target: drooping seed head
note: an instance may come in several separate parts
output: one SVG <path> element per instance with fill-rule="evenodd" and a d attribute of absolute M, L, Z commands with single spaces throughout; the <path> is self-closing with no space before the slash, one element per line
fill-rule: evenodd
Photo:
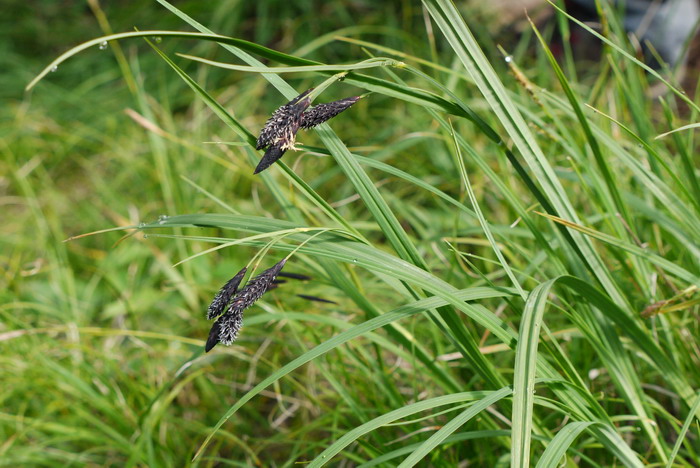
<path fill-rule="evenodd" d="M 231 299 L 236 293 L 241 282 L 248 268 L 245 267 L 232 278 L 224 285 L 216 295 L 209 306 L 207 312 L 207 319 L 210 320 L 222 314 L 226 308 Z"/>
<path fill-rule="evenodd" d="M 327 103 L 319 104 L 305 111 L 302 116 L 300 127 L 306 129 L 314 127 L 336 116 L 340 113 L 346 110 L 358 101 L 361 97 L 357 96 L 342 99 L 340 100 Z"/>
<path fill-rule="evenodd" d="M 226 312 L 217 319 L 210 330 L 208 338 L 205 346 L 205 352 L 209 352 L 219 341 L 225 345 L 231 345 L 236 339 L 243 323 L 243 311 L 252 305 L 269 289 L 276 286 L 274 282 L 286 262 L 285 258 L 253 279 L 249 280 L 245 287 L 234 295 Z M 245 268 L 223 287 L 222 289 L 232 290 L 226 287 L 234 283 L 234 280 L 239 277 L 235 287 L 237 287 L 245 273 Z"/>

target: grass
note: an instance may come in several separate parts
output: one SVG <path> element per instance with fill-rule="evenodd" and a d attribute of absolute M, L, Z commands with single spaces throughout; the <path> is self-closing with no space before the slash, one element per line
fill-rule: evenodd
<path fill-rule="evenodd" d="M 498 49 L 483 26 L 490 21 L 445 0 L 424 0 L 423 5 L 328 2 L 319 10 L 287 3 L 223 4 L 211 10 L 196 2 L 173 5 L 161 0 L 137 17 L 90 2 L 91 16 L 79 11 L 39 12 L 86 22 L 94 28 L 78 38 L 32 37 L 52 46 L 31 58 L 25 51 L 7 76 L 10 92 L 0 130 L 2 205 L 6 215 L 0 314 L 0 464 L 11 466 L 416 466 L 695 466 L 700 455 L 699 403 L 700 219 L 695 132 L 698 110 L 690 89 L 681 91 L 668 71 L 645 70 L 609 8 L 600 40 L 606 42 L 599 63 L 577 63 L 566 46 L 559 58 L 550 51 L 552 27 L 536 28 Z M 300 136 L 304 152 L 288 152 L 279 163 L 253 177 L 255 137 L 272 110 L 306 89 L 324 82 L 323 102 L 370 92 L 344 114 Z M 235 345 L 202 352 L 210 326 L 204 311 L 219 287 L 244 266 L 272 265 L 291 253 L 284 270 L 314 278 L 281 284 L 244 313 L 244 326 Z M 305 301 L 299 294 L 327 298 L 336 304 Z M 653 99 L 649 89 L 660 82 L 665 91 Z M 555 10 L 556 22 L 565 25 L 565 11 Z M 23 32 L 11 25 L 6 30 L 19 39 Z M 30 82 L 32 94 L 19 93 Z"/>

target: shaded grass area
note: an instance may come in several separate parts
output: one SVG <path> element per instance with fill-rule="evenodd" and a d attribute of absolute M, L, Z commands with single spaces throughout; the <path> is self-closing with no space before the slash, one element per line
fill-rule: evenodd
<path fill-rule="evenodd" d="M 253 6 L 223 3 L 212 10 L 197 2 L 135 10 L 65 9 L 49 16 L 94 28 L 85 33 L 65 26 L 69 44 L 132 29 L 213 32 L 252 41 L 225 45 L 153 35 L 111 42 L 66 61 L 22 98 L 18 90 L 67 46 L 16 27 L 8 36 L 37 41 L 14 49 L 31 70 L 13 66 L 2 128 L 3 254 L 1 356 L 0 454 L 4 464 L 100 466 L 292 466 L 296 463 L 354 465 L 527 466 L 693 465 L 698 458 L 698 293 L 700 268 L 697 148 L 691 128 L 656 140 L 655 136 L 698 119 L 694 102 L 681 114 L 673 92 L 651 100 L 647 91 L 658 79 L 642 71 L 610 11 L 609 45 L 599 63 L 580 64 L 577 80 L 548 54 L 548 29 L 506 45 L 508 59 L 499 53 L 479 18 L 442 1 L 425 1 L 424 7 L 366 2 L 303 7 L 269 1 Z M 372 91 L 349 111 L 301 138 L 305 152 L 291 153 L 258 177 L 251 174 L 259 158 L 250 143 L 272 110 L 330 74 L 302 68 L 313 64 L 357 64 L 372 55 L 403 61 L 353 72 L 324 92 L 322 102 Z M 201 353 L 210 324 L 204 318 L 207 303 L 222 284 L 249 262 L 271 265 L 306 241 L 284 270 L 312 276 L 312 281 L 284 283 L 247 312 L 237 344 Z M 175 53 L 256 67 L 248 73 L 195 62 Z M 259 74 L 264 66 L 303 67 L 285 74 Z M 70 237 L 115 226 L 124 229 L 63 242 Z M 296 294 L 313 294 L 338 304 L 307 302 Z M 17 24 L 41 24 L 41 16 L 19 15 Z"/>

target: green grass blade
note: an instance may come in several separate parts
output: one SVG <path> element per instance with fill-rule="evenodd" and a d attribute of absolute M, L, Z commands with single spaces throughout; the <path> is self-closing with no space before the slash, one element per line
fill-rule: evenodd
<path fill-rule="evenodd" d="M 589 422 L 582 421 L 570 423 L 563 427 L 551 441 L 548 445 L 538 462 L 536 468 L 556 468 L 560 466 L 560 462 L 576 438 L 591 425 L 596 424 L 595 422 Z"/>
<path fill-rule="evenodd" d="M 525 468 L 530 466 L 530 444 L 533 425 L 532 419 L 533 415 L 534 386 L 537 361 L 537 351 L 539 343 L 539 335 L 542 324 L 542 318 L 547 302 L 547 297 L 557 278 L 539 285 L 529 294 L 521 320 L 518 344 L 516 350 L 513 392 L 512 437 L 511 467 L 520 467 Z"/>
<path fill-rule="evenodd" d="M 696 419 L 700 420 L 700 392 L 696 396 L 695 402 L 692 406 L 688 415 L 678 435 L 678 437 L 667 462 L 666 468 L 671 468 L 676 457 L 684 440 L 686 440 L 686 436 L 692 422 Z"/>
<path fill-rule="evenodd" d="M 445 439 L 451 435 L 468 421 L 479 414 L 490 406 L 513 393 L 513 391 L 509 386 L 500 390 L 493 392 L 480 400 L 451 420 L 414 451 L 397 467 L 402 468 L 407 468 L 415 466 L 418 463 L 436 447 L 445 441 Z"/>
<path fill-rule="evenodd" d="M 317 468 L 322 466 L 329 462 L 333 456 L 337 454 L 344 448 L 360 437 L 384 425 L 417 413 L 423 411 L 430 410 L 444 405 L 473 400 L 482 400 L 487 397 L 497 394 L 501 396 L 497 399 L 501 399 L 511 393 L 510 387 L 496 391 L 480 392 L 464 392 L 435 398 L 408 405 L 380 416 L 348 432 L 325 450 L 309 464 L 309 468 Z"/>

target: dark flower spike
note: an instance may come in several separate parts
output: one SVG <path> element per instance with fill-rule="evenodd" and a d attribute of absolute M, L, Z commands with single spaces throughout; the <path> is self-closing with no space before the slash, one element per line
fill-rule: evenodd
<path fill-rule="evenodd" d="M 269 167 L 278 160 L 279 160 L 286 151 L 281 148 L 281 145 L 277 145 L 269 147 L 265 153 L 263 157 L 255 169 L 254 174 L 261 172 Z"/>
<path fill-rule="evenodd" d="M 299 102 L 309 94 L 315 88 L 311 88 L 290 101 L 276 110 L 265 124 L 261 131 L 256 143 L 256 149 L 258 150 L 275 144 L 285 132 L 290 122 L 297 118 L 310 105 L 310 101 L 306 100 Z"/>
<path fill-rule="evenodd" d="M 336 116 L 350 107 L 362 98 L 359 96 L 351 97 L 327 103 L 319 104 L 305 111 L 302 116 L 301 128 L 306 129 L 314 127 Z"/>
<path fill-rule="evenodd" d="M 227 311 L 217 319 L 210 331 L 205 348 L 205 352 L 209 351 L 219 342 L 229 346 L 235 341 L 243 323 L 243 311 L 252 305 L 272 286 L 275 279 L 285 264 L 287 259 L 285 258 L 269 269 L 249 281 L 243 289 L 239 291 L 231 301 Z"/>
<path fill-rule="evenodd" d="M 231 299 L 236 293 L 241 282 L 248 268 L 244 267 L 220 289 L 209 306 L 207 312 L 207 319 L 210 320 L 222 314 L 226 308 Z"/>
<path fill-rule="evenodd" d="M 220 329 L 221 329 L 220 325 L 220 321 L 223 316 L 215 322 L 210 330 L 207 341 L 205 347 L 205 353 L 210 351 L 219 341 Z"/>
<path fill-rule="evenodd" d="M 256 149 L 261 149 L 267 146 L 268 148 L 254 171 L 254 175 L 266 169 L 282 157 L 285 152 L 289 149 L 295 149 L 295 142 L 296 134 L 300 128 L 303 112 L 307 109 L 310 104 L 310 100 L 306 96 L 313 90 L 311 89 L 298 96 L 294 99 L 277 110 L 267 122 L 263 128 L 257 142 Z"/>
<path fill-rule="evenodd" d="M 205 347 L 205 352 L 209 352 L 218 342 L 220 342 L 227 346 L 232 344 L 235 341 L 243 323 L 242 318 L 242 313 L 239 311 L 229 311 L 218 318 L 211 328 Z"/>
<path fill-rule="evenodd" d="M 310 101 L 308 95 L 315 88 L 311 88 L 276 110 L 266 123 L 261 131 L 256 143 L 256 149 L 268 148 L 256 168 L 254 174 L 261 172 L 269 167 L 282 157 L 288 149 L 296 150 L 295 145 L 296 134 L 300 128 L 308 129 L 327 121 L 347 109 L 359 100 L 361 96 L 351 97 L 328 103 L 319 104 L 309 109 Z"/>
<path fill-rule="evenodd" d="M 232 313 L 227 313 L 222 316 L 220 326 L 219 337 L 219 341 L 223 344 L 227 346 L 231 345 L 236 339 L 243 324 L 243 316 L 241 311 L 235 311 Z"/>
<path fill-rule="evenodd" d="M 249 281 L 243 289 L 237 293 L 231 302 L 228 311 L 242 311 L 255 303 L 268 289 L 285 264 L 287 259 L 285 258 L 272 267 Z"/>

